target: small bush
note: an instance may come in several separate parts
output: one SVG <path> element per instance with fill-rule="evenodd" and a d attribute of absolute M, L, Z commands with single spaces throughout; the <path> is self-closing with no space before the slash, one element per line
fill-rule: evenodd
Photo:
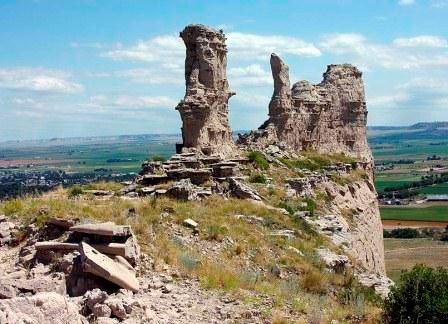
<path fill-rule="evenodd" d="M 228 233 L 228 231 L 227 227 L 223 226 L 216 225 L 212 225 L 208 227 L 208 235 L 207 237 L 209 240 L 222 241 L 223 237 Z"/>
<path fill-rule="evenodd" d="M 311 293 L 318 293 L 320 294 L 326 292 L 327 282 L 325 275 L 323 273 L 316 270 L 310 270 L 304 274 L 301 280 L 301 285 L 303 289 Z"/>
<path fill-rule="evenodd" d="M 83 194 L 83 190 L 80 186 L 76 185 L 72 187 L 68 190 L 68 196 L 71 197 L 75 197 L 80 195 Z"/>
<path fill-rule="evenodd" d="M 265 184 L 267 181 L 266 177 L 262 174 L 258 173 L 254 174 L 252 174 L 249 179 L 250 182 L 253 183 L 260 183 Z"/>
<path fill-rule="evenodd" d="M 384 230 L 383 234 L 383 238 L 387 238 L 408 239 L 419 238 L 420 234 L 418 230 L 410 228 L 402 228 L 398 229 L 394 229 L 391 231 Z"/>
<path fill-rule="evenodd" d="M 253 163 L 259 168 L 265 170 L 267 170 L 269 167 L 269 163 L 261 152 L 257 151 L 253 151 L 248 154 L 248 159 Z"/>
<path fill-rule="evenodd" d="M 422 323 L 435 324 L 448 323 L 448 273 L 446 269 L 435 269 L 422 265 L 417 265 L 410 271 L 406 271 L 402 274 L 398 283 L 392 288 L 391 292 L 385 302 L 384 309 L 384 322 L 390 324 L 401 324 Z"/>
<path fill-rule="evenodd" d="M 151 161 L 155 161 L 164 162 L 166 161 L 166 158 L 162 156 L 158 155 L 154 155 L 152 156 L 151 157 Z"/>

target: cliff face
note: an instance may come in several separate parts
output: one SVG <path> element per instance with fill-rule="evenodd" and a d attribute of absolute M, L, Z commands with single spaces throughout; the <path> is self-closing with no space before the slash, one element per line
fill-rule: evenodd
<path fill-rule="evenodd" d="M 333 183 L 327 183 L 324 187 L 326 192 L 333 201 L 327 212 L 339 220 L 340 224 L 343 224 L 341 233 L 347 233 L 346 242 L 343 246 L 349 253 L 355 257 L 360 264 L 371 272 L 382 275 L 386 274 L 384 259 L 384 252 L 382 228 L 375 188 L 369 180 L 363 180 L 343 186 L 336 185 Z"/>
<path fill-rule="evenodd" d="M 226 75 L 227 53 L 224 34 L 202 25 L 189 25 L 179 34 L 186 46 L 185 74 L 186 86 L 186 93 L 184 99 L 175 107 L 180 113 L 183 122 L 182 131 L 183 142 L 182 151 L 196 150 L 208 155 L 215 154 L 222 156 L 232 155 L 235 149 L 231 131 L 228 120 L 228 100 L 234 93 L 230 91 Z"/>
<path fill-rule="evenodd" d="M 321 153 L 344 153 L 364 161 L 372 161 L 372 155 L 367 143 L 366 134 L 367 111 L 366 107 L 362 74 L 356 67 L 349 65 L 329 65 L 323 76 L 323 81 L 315 86 L 306 81 L 299 81 L 290 88 L 289 75 L 289 67 L 276 55 L 272 53 L 270 62 L 274 83 L 274 92 L 269 107 L 269 118 L 260 128 L 245 136 L 240 137 L 239 143 L 257 147 L 277 143 L 281 143 L 296 151 L 311 149 Z"/>

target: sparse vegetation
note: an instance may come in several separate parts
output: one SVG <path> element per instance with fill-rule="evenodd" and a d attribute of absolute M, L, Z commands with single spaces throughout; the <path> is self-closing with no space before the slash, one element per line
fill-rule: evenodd
<path fill-rule="evenodd" d="M 39 209 L 45 205 L 49 211 L 45 217 L 78 217 L 83 221 L 113 221 L 119 224 L 129 224 L 133 226 L 143 250 L 152 256 L 155 270 L 161 270 L 167 265 L 177 270 L 180 276 L 198 278 L 204 289 L 222 289 L 244 300 L 250 296 L 260 294 L 272 297 L 273 304 L 266 316 L 281 314 L 285 307 L 295 300 L 292 312 L 296 312 L 297 316 L 314 314 L 313 305 L 320 301 L 322 309 L 328 310 L 319 315 L 324 321 L 332 319 L 344 320 L 354 313 L 351 307 L 341 303 L 339 299 L 324 297 L 328 291 L 342 288 L 344 274 L 327 274 L 315 257 L 315 248 L 329 244 L 312 231 L 301 221 L 244 200 L 231 199 L 225 200 L 220 197 L 212 197 L 201 202 L 181 202 L 163 198 L 151 199 L 123 200 L 118 197 L 110 198 L 106 204 L 101 200 L 91 199 L 81 195 L 79 199 L 69 199 L 70 190 L 60 189 L 47 195 L 36 197 L 25 197 L 0 203 L 0 213 L 12 215 L 28 224 L 34 221 Z M 174 233 L 183 233 L 187 238 L 191 233 L 191 229 L 186 228 L 181 224 L 185 218 L 190 218 L 199 223 L 199 239 L 186 244 Z M 301 209 L 313 211 L 316 203 L 310 199 L 293 199 L 287 201 L 292 211 Z M 297 233 L 297 237 L 292 239 L 270 236 L 271 230 L 284 228 L 291 229 Z M 368 313 L 376 310 L 377 306 L 367 301 L 360 317 L 368 321 Z M 263 223 L 255 224 L 233 215 L 252 215 L 262 219 Z M 137 217 L 128 218 L 126 211 L 134 207 Z M 273 192 L 274 196 L 282 197 L 282 192 Z M 301 251 L 303 255 L 297 253 L 288 247 Z"/>
<path fill-rule="evenodd" d="M 263 153 L 259 151 L 250 151 L 248 155 L 248 159 L 256 166 L 260 169 L 265 170 L 269 169 L 269 163 L 266 159 Z"/>
<path fill-rule="evenodd" d="M 251 175 L 249 179 L 249 182 L 254 183 L 260 183 L 265 184 L 267 181 L 267 179 L 265 175 L 261 173 L 255 173 Z"/>
<path fill-rule="evenodd" d="M 152 155 L 150 158 L 151 161 L 157 161 L 162 162 L 166 161 L 166 158 L 160 155 Z"/>

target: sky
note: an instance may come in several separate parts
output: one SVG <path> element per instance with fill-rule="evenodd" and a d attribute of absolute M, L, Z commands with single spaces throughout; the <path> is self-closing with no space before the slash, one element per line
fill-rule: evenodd
<path fill-rule="evenodd" d="M 269 60 L 270 54 L 275 51 L 289 65 L 291 84 L 304 79 L 318 84 L 328 64 L 351 63 L 363 71 L 370 125 L 407 125 L 422 121 L 448 120 L 448 0 L 319 0 L 285 1 L 276 0 L 216 1 L 172 0 L 168 1 L 118 0 L 0 0 L 0 141 L 65 137 L 160 133 L 179 133 L 181 124 L 179 113 L 174 108 L 185 93 L 184 70 L 185 48 L 178 34 L 187 24 L 200 23 L 225 31 L 228 48 L 228 77 L 231 89 L 237 93 L 229 102 L 231 127 L 235 130 L 256 129 L 267 117 L 268 105 L 273 89 Z"/>

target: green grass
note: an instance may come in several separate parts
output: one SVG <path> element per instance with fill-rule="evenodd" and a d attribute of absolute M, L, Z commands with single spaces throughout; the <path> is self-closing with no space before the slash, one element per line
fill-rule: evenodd
<path fill-rule="evenodd" d="M 448 183 L 440 183 L 442 184 L 438 184 L 431 186 L 429 186 L 418 191 L 421 193 L 428 194 L 448 194 Z"/>
<path fill-rule="evenodd" d="M 398 220 L 421 221 L 448 221 L 448 205 L 444 206 L 432 206 L 423 208 L 401 207 L 381 207 L 380 210 L 381 218 L 387 220 Z"/>

